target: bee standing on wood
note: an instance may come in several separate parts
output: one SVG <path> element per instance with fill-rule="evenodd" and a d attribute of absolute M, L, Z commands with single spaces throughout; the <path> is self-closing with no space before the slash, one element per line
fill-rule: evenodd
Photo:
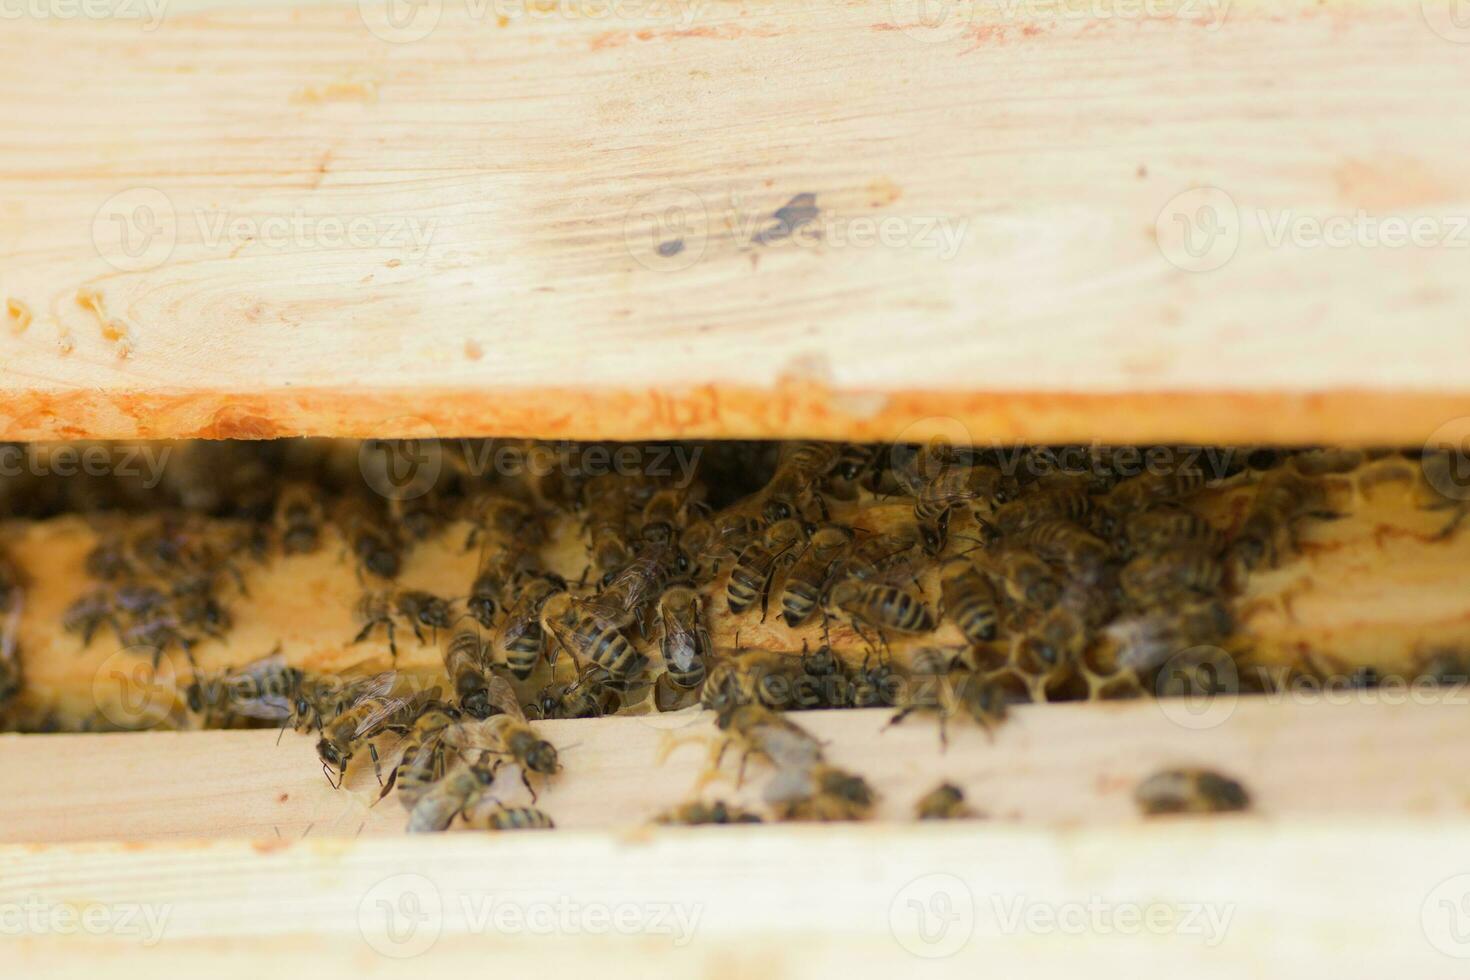
<path fill-rule="evenodd" d="M 449 602 L 426 592 L 414 590 L 393 590 L 389 591 L 370 591 L 363 594 L 356 608 L 358 617 L 364 624 L 351 643 L 361 643 L 379 626 L 385 627 L 392 656 L 396 660 L 398 654 L 395 633 L 395 618 L 401 618 L 409 623 L 419 644 L 425 644 L 424 626 L 433 631 L 451 628 L 452 612 Z"/>
<path fill-rule="evenodd" d="M 485 755 L 473 762 L 460 762 L 446 774 L 428 787 L 412 804 L 407 829 L 410 833 L 437 832 L 446 830 L 458 816 L 474 807 L 491 787 L 499 767 L 498 761 L 491 763 Z"/>
<path fill-rule="evenodd" d="M 481 722 L 471 736 L 484 751 L 508 757 L 521 768 L 521 781 L 535 802 L 537 795 L 528 777 L 532 772 L 548 777 L 560 771 L 561 767 L 556 748 L 538 735 L 528 722 L 511 685 L 502 677 L 492 675 L 489 696 L 491 702 L 500 712 Z"/>
<path fill-rule="evenodd" d="M 610 683 L 605 671 L 589 666 L 570 684 L 553 684 L 543 687 L 532 708 L 538 720 L 600 717 L 613 714 L 621 707 L 622 696 Z"/>
<path fill-rule="evenodd" d="M 869 815 L 876 801 L 876 795 L 863 777 L 823 764 L 804 768 L 784 768 L 778 771 L 766 788 L 764 797 L 775 809 L 779 819 L 791 821 L 813 821 L 824 822 L 861 820 Z"/>
<path fill-rule="evenodd" d="M 943 820 L 970 819 L 977 816 L 974 810 L 966 805 L 963 790 L 951 783 L 946 782 L 941 784 L 918 800 L 915 807 L 917 817 L 921 820 Z"/>
<path fill-rule="evenodd" d="M 380 781 L 379 758 L 374 739 L 392 730 L 405 730 L 429 704 L 438 701 L 439 688 L 410 695 L 395 696 L 390 693 L 396 680 L 394 672 L 387 672 L 368 682 L 342 710 L 324 724 L 317 746 L 318 753 L 330 777 L 333 770 L 338 774 L 333 786 L 341 787 L 349 762 L 364 745 L 368 748 Z"/>
<path fill-rule="evenodd" d="M 1249 795 L 1239 781 L 1207 769 L 1182 768 L 1160 771 L 1143 780 L 1135 790 L 1135 801 L 1143 815 L 1161 815 L 1166 814 L 1236 812 L 1248 809 L 1250 805 Z"/>
<path fill-rule="evenodd" d="M 761 823 L 762 819 L 759 815 L 719 801 L 713 802 L 693 801 L 666 811 L 655 817 L 654 823 L 665 825 L 697 826 L 702 825 L 751 823 Z"/>
<path fill-rule="evenodd" d="M 551 817 L 540 809 L 528 806 L 514 807 L 499 806 L 483 816 L 477 815 L 467 820 L 466 827 L 496 831 L 549 830 L 554 829 L 555 825 Z"/>

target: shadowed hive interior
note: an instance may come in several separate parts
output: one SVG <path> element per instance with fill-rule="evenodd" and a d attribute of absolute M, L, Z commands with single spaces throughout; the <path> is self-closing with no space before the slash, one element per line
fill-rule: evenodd
<path fill-rule="evenodd" d="M 996 723 L 1008 702 L 1120 698 L 1217 690 L 1271 691 L 1296 682 L 1373 685 L 1394 674 L 1442 683 L 1461 676 L 1470 637 L 1461 498 L 1445 457 L 1386 451 L 1174 447 L 975 447 L 806 443 L 562 444 L 471 440 L 358 442 L 316 440 L 267 443 L 163 443 L 12 446 L 3 491 L 8 616 L 5 631 L 7 725 L 29 731 L 321 725 L 347 704 L 322 704 L 383 671 L 396 718 L 368 736 L 390 767 L 425 707 L 442 701 L 446 727 L 505 712 L 536 718 L 762 705 L 781 710 L 884 706 Z M 477 677 L 478 705 L 456 681 Z M 973 687 L 992 710 L 954 692 Z"/>

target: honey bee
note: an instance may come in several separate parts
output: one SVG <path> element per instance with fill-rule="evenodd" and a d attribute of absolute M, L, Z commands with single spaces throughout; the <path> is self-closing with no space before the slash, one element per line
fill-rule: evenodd
<path fill-rule="evenodd" d="M 786 710 L 793 706 L 794 697 L 798 694 L 802 671 L 798 658 L 763 650 L 747 650 L 718 660 L 710 669 L 701 693 L 701 703 L 706 708 L 718 712 L 737 705 L 756 703 L 772 709 Z"/>
<path fill-rule="evenodd" d="M 370 591 L 363 594 L 356 607 L 357 616 L 364 624 L 351 643 L 356 644 L 365 641 L 377 627 L 382 626 L 386 629 L 391 654 L 396 661 L 397 653 L 395 630 L 397 617 L 409 623 L 419 644 L 425 644 L 423 628 L 427 627 L 432 631 L 451 628 L 452 612 L 449 602 L 426 592 L 414 590 L 394 590 L 390 591 Z"/>
<path fill-rule="evenodd" d="M 806 536 L 802 525 L 793 518 L 771 524 L 761 540 L 752 543 L 741 551 L 731 572 L 726 587 L 727 604 L 731 615 L 740 615 L 747 612 L 759 597 L 764 621 L 771 582 L 783 561 Z"/>
<path fill-rule="evenodd" d="M 587 524 L 594 567 L 607 578 L 628 562 L 631 555 L 631 549 L 626 539 L 628 505 L 627 486 L 616 474 L 601 474 L 589 481 L 584 489 L 584 502 L 587 514 Z"/>
<path fill-rule="evenodd" d="M 543 615 L 545 608 L 553 597 L 566 595 L 566 583 L 550 573 L 543 573 L 526 581 L 514 604 L 510 607 L 495 639 L 495 647 L 504 656 L 507 667 L 512 675 L 521 680 L 527 679 L 539 663 L 546 643 L 546 635 L 543 629 Z"/>
<path fill-rule="evenodd" d="M 202 716 L 204 727 L 213 727 L 236 715 L 282 725 L 289 723 L 298 707 L 304 676 L 300 670 L 289 667 L 279 645 L 271 653 L 241 667 L 213 676 L 196 675 L 184 691 L 189 710 Z M 215 710 L 224 709 L 219 716 Z"/>
<path fill-rule="evenodd" d="M 1042 489 L 1010 501 L 996 508 L 990 522 L 1002 534 L 1015 534 L 1041 521 L 1057 520 L 1079 523 L 1085 522 L 1091 511 L 1092 499 L 1083 489 L 1073 486 L 1059 486 Z"/>
<path fill-rule="evenodd" d="M 686 556 L 673 546 L 659 546 L 631 561 L 609 578 L 601 592 L 592 598 L 575 600 L 574 604 L 579 614 L 594 619 L 602 626 L 622 628 L 638 619 L 643 609 L 673 580 L 683 578 L 690 569 Z"/>
<path fill-rule="evenodd" d="M 707 670 L 706 664 L 712 652 L 712 641 L 703 621 L 703 600 L 696 591 L 686 587 L 668 589 L 659 599 L 659 610 L 662 626 L 660 645 L 668 677 L 675 686 L 685 689 L 696 689 L 705 681 Z"/>
<path fill-rule="evenodd" d="M 1009 501 L 1013 494 L 999 466 L 967 460 L 960 457 L 947 461 L 937 461 L 930 456 L 920 466 L 913 510 L 915 519 L 921 524 L 932 524 L 939 521 L 955 507 L 977 501 L 993 508 Z"/>
<path fill-rule="evenodd" d="M 841 708 L 852 706 L 855 692 L 842 663 L 835 655 L 829 646 L 821 646 L 815 651 L 809 651 L 804 641 L 802 655 L 799 661 L 801 673 L 797 680 L 795 706 L 802 709 Z"/>
<path fill-rule="evenodd" d="M 1323 510 L 1325 493 L 1320 483 L 1298 475 L 1289 469 L 1278 469 L 1267 473 L 1262 479 L 1252 499 L 1242 524 L 1232 537 L 1228 549 L 1228 558 L 1239 580 L 1263 564 L 1273 568 L 1278 564 L 1282 555 L 1295 546 L 1294 522 L 1306 516 L 1335 517 Z"/>
<path fill-rule="evenodd" d="M 1112 512 L 1122 515 L 1144 510 L 1155 504 L 1178 500 L 1191 496 L 1205 488 L 1207 481 L 1206 473 L 1198 467 L 1185 466 L 1166 472 L 1145 472 L 1119 483 L 1108 495 L 1107 505 Z"/>
<path fill-rule="evenodd" d="M 465 540 L 466 551 L 484 536 L 500 542 L 517 542 L 529 546 L 539 545 L 544 540 L 544 529 L 536 513 L 530 506 L 512 497 L 490 491 L 483 491 L 471 496 L 464 504 L 464 515 L 472 526 Z"/>
<path fill-rule="evenodd" d="M 578 665 L 592 664 L 604 670 L 612 681 L 619 683 L 635 678 L 646 666 L 647 660 L 617 627 L 608 625 L 596 616 L 584 614 L 569 596 L 559 596 L 557 601 L 547 603 L 543 608 L 540 620 L 542 631 L 551 637 L 557 648 L 564 649 Z"/>
<path fill-rule="evenodd" d="M 964 716 L 974 720 L 992 740 L 994 729 L 1004 722 L 1008 714 L 1009 697 L 1002 686 L 983 676 L 959 670 L 937 677 L 933 687 L 917 683 L 907 692 L 903 703 L 889 722 L 889 726 L 897 725 L 914 713 L 937 713 L 941 745 L 947 747 L 947 723 L 950 718 Z"/>
<path fill-rule="evenodd" d="M 1020 667 L 1028 673 L 1044 678 L 1054 676 L 1078 661 L 1086 647 L 1090 637 L 1085 625 L 1079 616 L 1064 607 L 1058 606 L 1048 611 L 1036 626 L 1023 637 L 1020 646 Z"/>
<path fill-rule="evenodd" d="M 133 566 L 128 556 L 126 545 L 118 536 L 111 536 L 101 540 L 86 555 L 84 566 L 89 576 L 102 581 L 114 581 L 133 574 Z"/>
<path fill-rule="evenodd" d="M 99 588 L 88 591 L 68 606 L 62 617 L 62 625 L 65 632 L 80 633 L 84 648 L 90 645 L 98 628 L 104 624 L 112 624 L 116 630 L 120 630 L 115 618 L 111 590 Z"/>
<path fill-rule="evenodd" d="M 861 708 L 892 706 L 898 701 L 902 693 L 900 677 L 894 673 L 891 664 L 880 658 L 875 663 L 870 652 L 865 658 L 861 668 L 856 671 L 849 689 L 852 707 Z"/>
<path fill-rule="evenodd" d="M 767 485 L 759 494 L 762 515 L 766 524 L 772 525 L 803 515 L 807 504 L 812 502 L 820 511 L 826 509 L 815 489 L 816 483 L 826 476 L 838 462 L 841 450 L 838 444 L 815 442 L 791 442 L 782 444 L 779 453 L 776 471 Z"/>
<path fill-rule="evenodd" d="M 1234 619 L 1224 602 L 1215 597 L 1151 610 L 1144 615 L 1116 620 L 1105 629 L 1117 648 L 1117 661 L 1120 666 L 1145 674 L 1156 669 L 1177 653 L 1199 645 L 1210 645 L 1223 641 L 1233 631 Z"/>
<path fill-rule="evenodd" d="M 551 817 L 540 809 L 528 806 L 510 807 L 499 806 L 482 817 L 478 816 L 466 822 L 468 826 L 492 831 L 551 830 L 555 826 Z"/>
<path fill-rule="evenodd" d="M 1029 525 L 1011 537 L 1017 545 L 1028 548 L 1043 560 L 1075 569 L 1095 569 L 1106 563 L 1112 551 L 1103 540 L 1072 523 L 1062 520 L 1044 520 Z"/>
<path fill-rule="evenodd" d="M 543 687 L 533 707 L 538 720 L 600 717 L 616 713 L 621 706 L 622 694 L 609 683 L 606 673 L 595 667 L 589 667 L 581 672 L 573 683 L 548 685 Z"/>
<path fill-rule="evenodd" d="M 498 762 L 489 763 L 484 755 L 473 763 L 461 762 L 441 778 L 429 786 L 412 804 L 407 830 L 412 833 L 445 831 L 457 817 L 475 806 L 494 782 L 499 767 Z"/>
<path fill-rule="evenodd" d="M 743 782 L 744 766 L 751 755 L 764 758 L 779 770 L 809 771 L 822 760 L 821 743 L 807 731 L 764 705 L 749 703 L 728 703 L 716 714 L 716 725 L 726 736 L 714 763 L 717 768 L 725 751 L 732 743 L 742 749 L 739 781 Z"/>
<path fill-rule="evenodd" d="M 531 771 L 546 777 L 561 771 L 557 750 L 551 743 L 540 737 L 527 721 L 524 714 L 516 703 L 512 691 L 507 706 L 510 710 L 494 715 L 482 723 L 482 733 L 493 751 L 511 758 L 521 768 L 521 780 L 534 802 L 538 797 L 528 777 Z"/>
<path fill-rule="evenodd" d="M 941 615 L 952 620 L 972 645 L 992 640 L 996 637 L 1000 618 L 1000 606 L 993 588 L 987 578 L 981 574 L 969 558 L 957 556 L 944 561 L 940 567 L 941 602 L 940 607 Z"/>
<path fill-rule="evenodd" d="M 761 817 L 753 812 L 747 811 L 721 801 L 708 802 L 700 801 L 692 801 L 666 811 L 655 817 L 654 822 L 663 825 L 680 825 L 689 826 L 752 823 L 762 823 Z"/>
<path fill-rule="evenodd" d="M 716 516 L 692 523 L 680 537 L 681 547 L 686 548 L 694 561 L 696 580 L 702 583 L 710 581 L 717 577 L 725 560 L 735 557 L 762 532 L 762 524 L 758 516 L 747 508 L 726 509 Z"/>
<path fill-rule="evenodd" d="M 913 590 L 900 586 L 849 578 L 836 582 L 828 592 L 823 608 L 827 615 L 845 618 L 862 640 L 872 646 L 864 632 L 864 627 L 874 630 L 883 644 L 887 634 L 919 635 L 933 631 L 936 625 L 933 614 L 920 595 Z"/>
<path fill-rule="evenodd" d="M 970 819 L 977 816 L 974 810 L 966 805 L 963 791 L 952 783 L 944 782 L 918 800 L 915 806 L 916 816 L 921 820 L 943 820 Z"/>
<path fill-rule="evenodd" d="M 639 532 L 644 542 L 656 546 L 671 545 L 688 522 L 690 517 L 701 505 L 702 485 L 697 483 L 691 486 L 670 488 L 656 492 L 644 507 L 641 516 Z"/>
<path fill-rule="evenodd" d="M 361 580 L 364 571 L 379 578 L 390 580 L 397 577 L 401 567 L 401 546 L 396 536 L 373 505 L 363 499 L 347 499 L 341 503 L 337 520 L 356 560 L 358 576 Z"/>
<path fill-rule="evenodd" d="M 824 764 L 803 768 L 784 768 L 779 770 L 764 792 L 765 800 L 772 805 L 779 819 L 790 821 L 812 821 L 825 822 L 862 820 L 870 814 L 876 800 L 876 794 L 861 776 Z"/>
<path fill-rule="evenodd" d="M 444 648 L 444 664 L 454 692 L 454 701 L 464 713 L 475 719 L 486 719 L 496 709 L 490 700 L 490 667 L 487 648 L 478 630 L 473 625 L 467 625 L 450 633 Z"/>
<path fill-rule="evenodd" d="M 1178 507 L 1160 507 L 1129 515 L 1124 524 L 1124 531 L 1131 554 L 1135 555 L 1179 547 L 1188 547 L 1211 551 L 1219 550 L 1222 537 L 1212 524 L 1191 510 Z"/>
<path fill-rule="evenodd" d="M 853 533 L 850 528 L 829 524 L 818 527 L 811 535 L 806 547 L 797 558 L 787 574 L 781 593 L 782 616 L 789 627 L 796 628 L 809 619 L 815 610 L 834 573 L 852 545 Z"/>
<path fill-rule="evenodd" d="M 459 720 L 459 711 L 452 706 L 438 702 L 425 704 L 406 732 L 399 760 L 392 769 L 384 783 L 378 798 L 383 799 L 397 783 L 400 788 L 400 796 L 407 807 L 420 799 L 427 788 L 444 775 L 448 757 L 446 735 Z"/>
<path fill-rule="evenodd" d="M 1250 805 L 1249 794 L 1238 781 L 1208 769 L 1190 768 L 1162 770 L 1143 780 L 1135 790 L 1134 799 L 1140 810 L 1146 816 L 1170 814 L 1235 812 L 1247 810 Z"/>
<path fill-rule="evenodd" d="M 1021 549 L 1008 549 L 1001 553 L 997 562 L 997 572 L 1007 597 L 1018 606 L 1034 609 L 1048 608 L 1059 600 L 1063 591 L 1061 582 L 1048 564 L 1031 552 Z"/>
<path fill-rule="evenodd" d="M 284 554 L 305 554 L 314 552 L 320 547 L 321 528 L 324 518 L 317 491 L 305 484 L 293 483 L 282 487 L 276 503 L 274 519 Z"/>
<path fill-rule="evenodd" d="M 1210 551 L 1197 548 L 1177 548 L 1166 551 L 1141 555 L 1124 566 L 1119 576 L 1119 583 L 1125 595 L 1142 607 L 1170 601 L 1195 593 L 1210 595 L 1219 590 L 1224 577 L 1224 568 Z"/>
<path fill-rule="evenodd" d="M 351 759 L 365 745 L 369 750 L 375 769 L 381 779 L 378 754 L 374 739 L 390 731 L 407 729 L 426 706 L 438 700 L 439 689 L 398 696 L 390 694 L 397 677 L 392 671 L 380 675 L 361 689 L 353 700 L 347 704 L 323 726 L 317 750 L 330 779 L 332 771 L 336 771 L 335 787 L 340 787 Z"/>

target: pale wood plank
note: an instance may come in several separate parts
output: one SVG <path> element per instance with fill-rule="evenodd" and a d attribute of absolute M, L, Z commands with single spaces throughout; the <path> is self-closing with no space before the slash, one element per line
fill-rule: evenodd
<path fill-rule="evenodd" d="M 0 848 L 0 904 L 94 911 L 95 921 L 120 924 L 125 909 L 143 907 L 161 926 L 161 941 L 144 945 L 151 932 L 76 937 L 27 933 L 4 944 L 6 963 L 50 976 L 156 976 L 158 971 L 244 978 L 301 964 L 320 977 L 465 974 L 490 964 L 509 973 L 822 977 L 965 976 L 1051 977 L 1294 976 L 1326 970 L 1333 976 L 1372 978 L 1406 971 L 1419 978 L 1463 976 L 1450 903 L 1463 897 L 1464 823 L 1411 820 L 1355 822 L 1223 820 L 1061 832 L 1008 826 L 910 828 L 762 828 L 624 836 L 593 833 L 305 843 L 273 848 L 234 842 Z M 637 909 L 648 929 L 594 936 L 558 916 L 547 933 L 483 915 L 499 908 Z M 1190 930 L 1141 928 L 1143 909 L 1204 910 Z M 693 925 L 688 943 L 651 930 L 655 908 Z M 1010 927 L 1016 909 L 1064 916 L 1064 926 Z M 927 945 L 910 901 L 929 911 Z"/>
<path fill-rule="evenodd" d="M 993 741 L 963 721 L 952 724 L 950 748 L 942 752 L 932 719 L 915 718 L 886 729 L 891 712 L 878 710 L 801 713 L 792 717 L 826 742 L 830 761 L 863 774 L 883 796 L 874 816 L 885 821 L 910 822 L 914 801 L 945 778 L 961 786 L 975 805 L 1002 823 L 1079 825 L 1137 822 L 1131 794 L 1138 780 L 1167 765 L 1211 765 L 1244 781 L 1265 819 L 1462 816 L 1470 806 L 1470 776 L 1451 760 L 1452 748 L 1470 736 L 1466 691 L 1448 688 L 1399 698 L 1368 692 L 1220 699 L 1207 714 L 1178 700 L 1032 706 L 1017 709 Z M 9 789 L 0 803 L 0 842 L 244 837 L 268 841 L 403 833 L 406 815 L 394 799 L 368 808 L 378 789 L 369 767 L 355 769 L 346 792 L 328 786 L 308 736 L 269 732 L 205 732 L 76 736 L 8 736 L 0 739 L 0 756 Z M 563 749 L 566 771 L 539 790 L 540 804 L 566 830 L 642 825 L 663 809 L 696 797 L 716 735 L 710 714 L 650 718 L 627 717 L 540 723 L 548 739 Z M 759 810 L 768 770 L 755 761 L 737 790 L 733 754 L 705 796 L 740 800 Z M 529 799 L 510 774 L 495 793 L 512 805 Z"/>
<path fill-rule="evenodd" d="M 1034 4 L 965 6 L 937 31 L 911 30 L 918 4 L 658 4 L 641 19 L 531 14 L 481 18 L 452 1 L 427 39 L 394 45 L 373 36 L 355 3 L 253 5 L 214 1 L 172 5 L 154 30 L 128 20 L 9 19 L 0 40 L 0 97 L 8 111 L 0 156 L 0 291 L 32 314 L 26 330 L 0 329 L 0 436 L 34 437 L 421 433 L 404 415 L 442 432 L 597 437 L 744 435 L 895 437 L 960 424 L 975 438 L 1421 441 L 1447 420 L 1468 415 L 1465 249 L 1271 246 L 1265 232 L 1279 217 L 1428 216 L 1445 228 L 1470 206 L 1470 129 L 1454 93 L 1470 83 L 1470 64 L 1412 0 L 1256 0 L 1227 7 L 1151 5 L 1149 18 Z M 1185 272 L 1168 261 L 1171 200 L 1200 185 L 1224 189 L 1243 215 L 1238 253 L 1217 271 Z M 776 208 L 800 193 L 815 194 L 827 232 L 819 248 L 751 244 Z M 174 245 L 154 268 L 116 259 L 114 219 L 151 202 Z M 659 257 L 648 221 L 692 204 L 683 252 Z M 892 221 L 909 236 L 897 245 L 839 245 L 839 235 L 866 219 Z M 361 218 L 385 232 L 359 248 L 323 243 L 321 221 Z M 948 259 L 910 239 L 940 220 L 966 232 Z M 433 231 L 424 249 L 387 239 L 388 223 L 414 220 Z M 262 222 L 301 215 L 313 233 L 273 244 Z M 221 221 L 238 218 L 255 239 L 216 240 Z"/>

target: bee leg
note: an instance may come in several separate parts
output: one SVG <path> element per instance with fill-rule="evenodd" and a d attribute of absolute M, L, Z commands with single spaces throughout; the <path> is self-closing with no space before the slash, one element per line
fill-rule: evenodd
<path fill-rule="evenodd" d="M 350 643 L 353 645 L 363 642 L 371 633 L 378 623 L 378 620 L 369 620 Z"/>
<path fill-rule="evenodd" d="M 386 626 L 392 660 L 396 664 L 398 653 L 396 646 L 396 629 L 393 621 L 391 618 L 386 621 Z"/>
<path fill-rule="evenodd" d="M 410 619 L 410 624 L 416 639 L 421 647 L 425 644 L 424 638 L 419 621 L 416 619 Z"/>
<path fill-rule="evenodd" d="M 521 781 L 531 797 L 531 801 L 533 804 L 537 802 L 537 794 L 532 785 L 529 779 L 527 772 L 523 766 L 521 773 Z"/>
<path fill-rule="evenodd" d="M 379 795 L 372 805 L 373 807 L 384 798 L 392 789 L 396 781 L 399 770 L 402 766 L 395 766 L 390 772 L 388 779 L 383 785 Z"/>
<path fill-rule="evenodd" d="M 368 747 L 370 756 L 373 764 L 375 775 L 381 787 L 383 784 L 383 779 L 381 775 L 380 759 L 375 744 L 369 741 Z"/>

